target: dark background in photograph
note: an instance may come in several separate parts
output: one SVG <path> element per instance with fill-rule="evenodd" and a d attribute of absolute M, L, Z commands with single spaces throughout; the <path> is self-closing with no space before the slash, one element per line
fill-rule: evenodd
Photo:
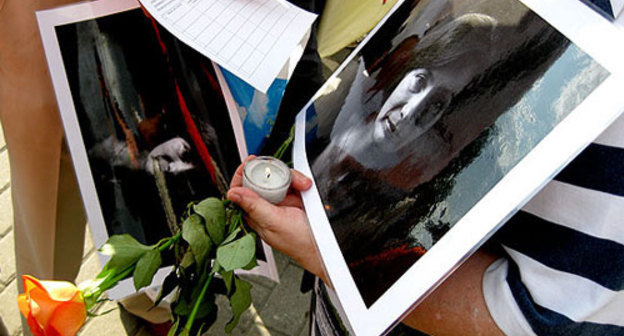
<path fill-rule="evenodd" d="M 214 163 L 228 181 L 241 161 L 226 106 L 210 61 L 176 39 L 137 9 L 97 19 L 57 27 L 57 33 L 73 99 L 105 223 L 109 235 L 129 233 L 143 243 L 152 244 L 170 235 L 170 223 L 180 220 L 189 202 L 201 200 L 209 196 L 221 197 L 214 179 Z M 174 215 L 168 217 L 164 208 L 172 207 Z"/>
<path fill-rule="evenodd" d="M 325 209 L 346 261 L 366 304 L 370 306 L 459 220 L 572 110 L 608 76 L 607 72 L 546 22 L 515 0 L 473 0 L 469 1 L 406 1 L 350 62 L 307 112 L 307 153 Z M 410 104 L 411 109 L 399 109 Z"/>

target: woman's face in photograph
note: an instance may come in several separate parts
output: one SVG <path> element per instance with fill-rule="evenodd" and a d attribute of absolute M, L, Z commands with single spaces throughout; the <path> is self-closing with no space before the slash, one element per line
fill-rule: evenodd
<path fill-rule="evenodd" d="M 420 69 L 413 70 L 406 74 L 384 103 L 374 123 L 374 141 L 386 151 L 392 151 L 405 146 L 412 142 L 429 129 L 438 121 L 449 104 L 452 94 L 450 85 L 445 85 L 442 72 Z"/>
<path fill-rule="evenodd" d="M 373 123 L 373 141 L 383 152 L 410 152 L 409 148 L 413 147 L 421 136 L 432 128 L 448 110 L 452 98 L 465 89 L 467 85 L 482 73 L 488 65 L 488 57 L 491 53 L 490 35 L 496 21 L 487 15 L 471 13 L 435 28 L 420 41 L 411 52 L 410 60 L 405 60 L 405 67 L 413 67 L 398 75 L 403 77 L 384 101 Z M 401 54 L 407 53 L 399 47 L 395 51 Z"/>
<path fill-rule="evenodd" d="M 460 53 L 452 60 L 442 65 L 428 68 L 418 68 L 407 73 L 390 94 L 383 104 L 374 122 L 373 131 L 373 140 L 379 148 L 386 152 L 393 152 L 402 151 L 411 147 L 417 148 L 416 143 L 421 136 L 432 128 L 448 110 L 453 97 L 461 92 L 482 70 L 482 63 L 473 61 L 477 57 L 483 57 L 482 51 L 475 49 L 469 49 Z"/>

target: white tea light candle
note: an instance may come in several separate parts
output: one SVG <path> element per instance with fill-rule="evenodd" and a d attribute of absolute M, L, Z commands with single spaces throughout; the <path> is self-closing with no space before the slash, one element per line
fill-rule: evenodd
<path fill-rule="evenodd" d="M 243 187 L 250 189 L 257 193 L 261 197 L 274 204 L 280 203 L 285 197 L 290 186 L 292 178 L 291 171 L 285 163 L 275 158 L 266 156 L 262 156 L 251 159 L 247 162 L 243 170 Z"/>

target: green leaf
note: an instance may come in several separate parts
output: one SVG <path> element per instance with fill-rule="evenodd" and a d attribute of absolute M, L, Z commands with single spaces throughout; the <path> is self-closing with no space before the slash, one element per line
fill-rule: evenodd
<path fill-rule="evenodd" d="M 156 272 L 162 263 L 160 251 L 156 249 L 153 249 L 143 254 L 143 255 L 139 260 L 136 265 L 133 275 L 135 289 L 138 291 L 140 289 L 151 284 L 153 278 Z"/>
<path fill-rule="evenodd" d="M 196 262 L 201 265 L 211 247 L 211 243 L 209 238 L 205 231 L 204 226 L 200 217 L 196 215 L 192 215 L 184 221 L 182 229 L 182 236 L 184 240 L 188 242 L 195 257 Z"/>
<path fill-rule="evenodd" d="M 204 200 L 194 206 L 194 211 L 204 218 L 207 231 L 214 244 L 219 245 L 223 240 L 225 233 L 225 207 L 220 199 L 212 197 Z"/>
<path fill-rule="evenodd" d="M 228 233 L 229 236 L 235 230 L 240 230 L 240 228 L 239 227 L 242 221 L 242 214 L 240 210 L 232 210 L 230 217 Z"/>
<path fill-rule="evenodd" d="M 233 279 L 233 275 L 234 275 L 233 271 L 223 271 L 219 273 L 221 276 L 225 284 L 227 290 L 227 294 L 229 295 L 231 291 L 233 283 L 232 281 Z"/>
<path fill-rule="evenodd" d="M 203 287 L 203 285 L 206 281 L 208 277 L 205 273 L 198 279 L 200 280 L 194 283 L 191 291 L 191 295 L 190 297 L 193 302 L 199 297 Z"/>
<path fill-rule="evenodd" d="M 234 328 L 238 324 L 239 320 L 242 315 L 250 306 L 252 301 L 251 298 L 251 284 L 236 277 L 235 278 L 235 291 L 230 299 L 230 305 L 232 309 L 233 316 L 231 320 L 226 324 L 225 331 L 230 334 Z"/>
<path fill-rule="evenodd" d="M 198 330 L 196 334 L 196 336 L 202 336 L 204 332 L 204 329 L 206 325 L 207 324 L 203 323 Z"/>
<path fill-rule="evenodd" d="M 211 310 L 204 316 L 200 317 L 199 313 L 198 316 L 195 321 L 195 324 L 200 323 L 204 325 L 208 328 L 209 330 L 210 326 L 214 325 L 217 319 L 218 313 L 218 305 L 215 304 L 215 297 L 214 295 L 209 299 L 211 303 Z M 194 330 L 198 328 L 195 327 L 190 330 Z M 208 335 L 208 333 L 205 334 Z"/>
<path fill-rule="evenodd" d="M 193 253 L 191 251 L 187 251 L 184 255 L 180 263 L 180 267 L 185 268 L 187 268 L 194 264 L 194 262 L 195 262 Z"/>
<path fill-rule="evenodd" d="M 229 243 L 235 239 L 237 235 L 241 232 L 241 230 L 240 228 L 236 228 L 233 232 L 231 232 L 228 236 L 221 244 L 221 245 L 225 245 Z"/>
<path fill-rule="evenodd" d="M 217 250 L 216 257 L 218 263 L 222 266 L 225 271 L 230 271 L 244 267 L 250 263 L 255 256 L 255 234 L 249 233 L 243 237 L 224 246 L 220 246 Z"/>
<path fill-rule="evenodd" d="M 197 312 L 196 319 L 202 319 L 206 317 L 215 311 L 216 307 L 216 305 L 214 301 L 215 299 L 214 295 L 212 295 L 204 298 L 204 299 L 201 303 Z"/>
<path fill-rule="evenodd" d="M 258 266 L 257 259 L 254 257 L 246 266 L 242 267 L 242 269 L 247 270 L 251 270 L 256 267 Z"/>
<path fill-rule="evenodd" d="M 175 336 L 176 333 L 179 326 L 180 320 L 178 319 L 176 319 L 174 324 L 172 325 L 167 334 L 167 336 Z"/>
<path fill-rule="evenodd" d="M 186 209 L 187 216 L 189 216 L 192 212 L 193 207 L 195 206 L 196 202 L 192 201 L 187 204 Z"/>
<path fill-rule="evenodd" d="M 146 252 L 153 249 L 152 247 L 141 244 L 128 234 L 123 234 L 121 235 L 112 235 L 109 239 L 99 250 L 102 254 L 111 256 L 111 258 L 106 265 L 104 269 L 113 269 L 122 270 L 133 264 Z"/>
<path fill-rule="evenodd" d="M 185 297 L 180 296 L 176 303 L 174 309 L 173 307 L 173 311 L 174 315 L 181 316 L 188 316 L 191 312 L 192 308 L 191 303 L 188 302 Z"/>
<path fill-rule="evenodd" d="M 83 294 L 87 308 L 88 309 L 94 306 L 94 305 L 99 298 L 99 294 L 102 292 L 101 285 L 105 282 L 110 282 L 115 276 L 117 272 L 113 269 L 107 269 L 105 268 L 93 279 L 86 280 L 78 285 L 78 287 Z"/>

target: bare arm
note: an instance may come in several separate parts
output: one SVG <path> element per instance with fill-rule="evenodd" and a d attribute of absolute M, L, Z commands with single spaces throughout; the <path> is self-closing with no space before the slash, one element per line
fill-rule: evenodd
<path fill-rule="evenodd" d="M 285 199 L 279 205 L 274 205 L 263 199 L 254 192 L 242 187 L 242 179 L 243 163 L 237 170 L 232 180 L 228 194 L 228 199 L 239 205 L 246 213 L 247 221 L 263 240 L 274 248 L 289 256 L 301 266 L 320 278 L 326 283 L 330 283 L 324 271 L 319 254 L 313 239 L 299 192 L 311 188 L 312 181 L 294 169 L 291 189 Z M 246 161 L 253 157 L 251 155 Z"/>
<path fill-rule="evenodd" d="M 473 255 L 404 319 L 403 323 L 411 327 L 422 331 L 432 336 L 455 335 L 504 335 L 494 322 L 486 306 L 483 294 L 482 281 L 483 275 L 488 266 L 496 260 L 495 256 L 479 251 Z"/>
<path fill-rule="evenodd" d="M 497 258 L 482 252 L 477 252 L 407 316 L 403 321 L 406 325 L 434 336 L 443 335 L 503 335 L 492 319 L 487 309 L 482 292 L 482 278 L 486 268 Z M 242 164 L 233 178 L 227 197 L 246 211 L 248 222 L 264 241 L 278 250 L 292 257 L 296 262 L 328 284 L 329 282 L 312 236 L 299 192 L 310 188 L 313 182 L 298 171 L 293 171 L 292 191 L 283 202 L 277 205 L 270 204 L 252 191 L 242 187 Z"/>

